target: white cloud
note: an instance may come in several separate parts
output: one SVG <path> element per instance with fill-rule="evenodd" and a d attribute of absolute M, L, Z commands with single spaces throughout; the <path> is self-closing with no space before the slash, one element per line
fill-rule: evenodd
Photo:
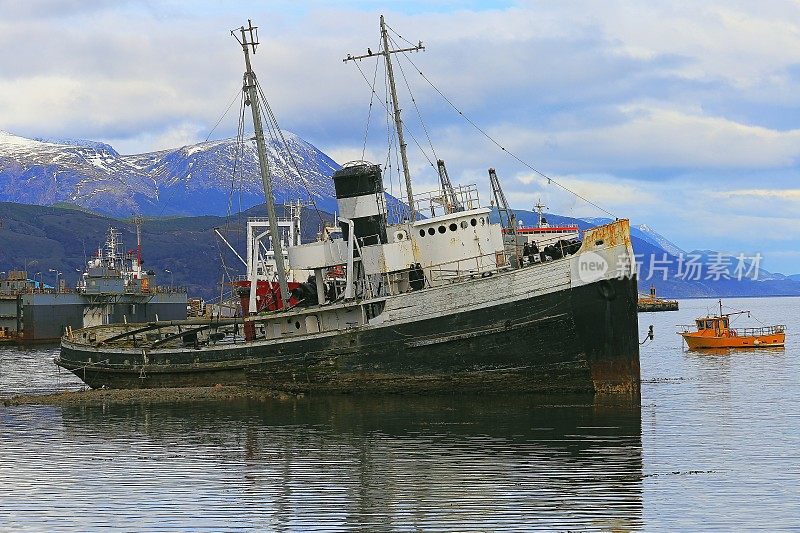
<path fill-rule="evenodd" d="M 252 60 L 282 126 L 303 136 L 340 162 L 360 158 L 369 92 L 355 65 L 342 63 L 343 56 L 377 46 L 377 9 L 383 7 L 389 23 L 410 41 L 424 40 L 428 50 L 411 58 L 472 119 L 519 157 L 613 212 L 650 224 L 685 247 L 709 247 L 708 239 L 751 246 L 780 238 L 797 245 L 796 186 L 800 141 L 800 2 L 728 0 L 651 2 L 625 0 L 561 2 L 523 1 L 512 6 L 476 11 L 450 4 L 424 5 L 315 2 L 307 4 L 246 2 L 234 5 L 208 2 L 0 2 L 0 47 L 14 52 L 0 55 L 0 129 L 33 137 L 83 137 L 112 142 L 122 153 L 167 148 L 204 139 L 241 84 L 242 51 L 227 31 L 251 17 L 260 27 L 261 46 Z M 403 64 L 437 150 L 455 180 L 479 185 L 483 199 L 488 198 L 486 168 L 496 167 L 513 205 L 524 208 L 540 197 L 556 211 L 582 216 L 601 214 L 569 195 L 530 177 L 530 171 L 487 141 L 460 118 L 407 64 Z M 428 144 L 403 89 L 401 99 L 409 135 L 410 163 L 420 191 L 435 185 L 435 174 L 410 137 Z M 386 158 L 386 120 L 376 102 L 365 158 L 382 164 Z M 237 123 L 235 108 L 214 133 L 216 137 L 234 136 Z M 396 169 L 389 183 L 398 190 Z M 700 222 L 707 225 L 702 235 L 694 227 Z M 361 65 L 369 77 L 372 65 Z"/>
<path fill-rule="evenodd" d="M 160 131 L 150 131 L 134 137 L 127 137 L 120 139 L 111 139 L 111 143 L 119 153 L 128 154 L 142 153 L 146 151 L 166 150 L 197 143 L 205 140 L 207 132 L 207 126 L 193 122 L 184 122 L 168 126 Z"/>
<path fill-rule="evenodd" d="M 729 198 L 743 197 L 747 199 L 758 198 L 776 199 L 796 201 L 800 201 L 800 189 L 741 189 L 739 190 L 715 191 L 711 194 L 718 197 L 731 197 Z"/>
<path fill-rule="evenodd" d="M 588 128 L 562 130 L 554 133 L 512 124 L 492 127 L 492 135 L 509 139 L 511 149 L 518 153 L 533 149 L 561 168 L 568 167 L 579 169 L 601 168 L 622 169 L 651 168 L 782 168 L 792 166 L 800 157 L 800 129 L 781 131 L 738 123 L 721 117 L 710 117 L 681 110 L 638 104 L 618 108 L 625 122 Z"/>

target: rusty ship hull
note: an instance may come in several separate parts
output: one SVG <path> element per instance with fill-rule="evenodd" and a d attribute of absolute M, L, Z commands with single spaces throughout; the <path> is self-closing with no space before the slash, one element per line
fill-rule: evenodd
<path fill-rule="evenodd" d="M 147 340 L 148 326 L 131 324 L 83 330 L 62 339 L 61 355 L 56 362 L 94 387 L 125 388 L 215 385 L 219 383 L 247 383 L 285 391 L 399 392 L 428 391 L 566 391 L 639 393 L 639 358 L 636 277 L 610 269 L 599 279 L 581 282 L 578 269 L 585 257 L 583 252 L 563 259 L 391 297 L 253 317 L 260 335 L 254 342 L 234 338 L 223 342 L 192 345 L 196 337 L 184 338 L 180 346 L 155 348 Z M 604 257 L 608 264 L 631 253 L 629 239 L 620 238 L 627 226 L 589 235 L 584 252 L 592 257 Z M 215 327 L 239 330 L 239 324 L 219 324 Z M 324 325 L 335 316 L 339 326 L 328 328 Z M 181 331 L 160 337 L 180 340 Z M 113 340 L 125 336 L 123 345 Z M 106 335 L 107 341 L 92 335 Z"/>
<path fill-rule="evenodd" d="M 64 344 L 58 364 L 72 371 L 93 388 L 121 388 L 205 386 L 221 383 L 248 383 L 283 391 L 402 392 L 439 391 L 527 391 L 638 392 L 639 368 L 636 322 L 636 279 L 603 280 L 577 288 L 456 315 L 346 332 L 339 335 L 278 344 L 251 343 L 206 349 L 200 354 L 192 348 L 136 354 L 99 350 L 87 359 L 86 350 Z"/>

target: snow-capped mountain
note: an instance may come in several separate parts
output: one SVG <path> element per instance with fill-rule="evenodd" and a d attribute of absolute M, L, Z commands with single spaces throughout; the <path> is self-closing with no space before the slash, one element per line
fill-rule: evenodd
<path fill-rule="evenodd" d="M 205 142 L 176 149 L 135 155 L 120 155 L 111 146 L 97 141 L 29 139 L 0 131 L 0 201 L 45 205 L 66 202 L 115 216 L 148 215 L 226 215 L 230 203 L 233 213 L 264 202 L 254 140 L 240 145 L 233 139 Z M 308 142 L 289 132 L 284 132 L 289 151 L 276 142 L 268 144 L 268 155 L 277 202 L 313 197 L 320 209 L 335 210 L 335 201 L 330 177 L 339 165 Z"/>
<path fill-rule="evenodd" d="M 649 226 L 645 224 L 631 225 L 631 235 L 639 238 L 650 244 L 662 249 L 669 254 L 678 257 L 687 253 L 665 237 Z M 605 217 L 585 217 L 578 220 L 594 225 L 600 225 L 610 223 L 613 219 Z"/>
<path fill-rule="evenodd" d="M 632 227 L 632 229 L 638 230 L 638 236 L 649 243 L 661 248 L 671 255 L 676 256 L 685 255 L 686 252 L 649 226 L 645 224 L 640 224 Z"/>

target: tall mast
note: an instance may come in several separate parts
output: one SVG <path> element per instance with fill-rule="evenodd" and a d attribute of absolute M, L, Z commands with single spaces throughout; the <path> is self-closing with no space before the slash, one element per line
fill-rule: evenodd
<path fill-rule="evenodd" d="M 406 144 L 404 140 L 401 113 L 399 106 L 388 42 L 388 32 L 386 28 L 383 15 L 380 15 L 380 27 L 383 43 L 383 51 L 385 59 L 394 113 L 394 119 L 398 137 L 402 165 L 406 186 L 407 197 L 410 213 L 410 220 L 413 222 L 416 218 L 416 211 L 414 206 L 411 179 L 408 164 Z"/>
<path fill-rule="evenodd" d="M 407 48 L 391 50 L 389 44 L 388 31 L 382 14 L 380 17 L 380 28 L 383 47 L 382 52 L 374 53 L 368 48 L 368 53 L 360 56 L 353 56 L 349 55 L 343 61 L 357 60 L 378 55 L 383 55 L 385 59 L 393 109 L 394 119 L 400 147 L 401 159 L 406 186 L 407 200 L 410 212 L 410 220 L 413 222 L 416 218 L 416 211 L 413 199 L 413 195 L 405 141 L 404 140 L 403 129 L 394 76 L 392 64 L 390 56 L 394 53 L 410 51 L 419 51 L 425 49 L 421 41 L 415 46 Z"/>
<path fill-rule="evenodd" d="M 290 297 L 286 276 L 281 237 L 274 201 L 262 125 L 256 78 L 251 66 L 249 48 L 255 53 L 258 44 L 256 27 L 248 19 L 248 27 L 240 27 L 241 40 L 237 39 L 241 44 L 244 54 L 246 69 L 244 76 L 244 90 L 251 108 L 260 169 L 261 179 L 268 213 L 270 237 L 273 249 L 283 308 L 287 307 Z M 250 280 L 252 284 L 258 280 Z M 234 29 L 231 33 L 235 36 Z"/>

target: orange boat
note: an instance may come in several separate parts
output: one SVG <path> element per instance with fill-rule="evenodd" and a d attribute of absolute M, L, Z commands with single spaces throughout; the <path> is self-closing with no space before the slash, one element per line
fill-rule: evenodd
<path fill-rule="evenodd" d="M 720 313 L 716 316 L 709 316 L 697 318 L 694 325 L 684 325 L 684 331 L 679 332 L 690 349 L 775 347 L 782 347 L 785 343 L 785 325 L 778 325 L 747 328 L 730 328 L 730 316 L 747 313 L 749 317 L 749 311 L 742 311 L 726 314 L 722 314 L 722 305 L 720 300 Z M 694 327 L 697 331 L 689 331 Z"/>

